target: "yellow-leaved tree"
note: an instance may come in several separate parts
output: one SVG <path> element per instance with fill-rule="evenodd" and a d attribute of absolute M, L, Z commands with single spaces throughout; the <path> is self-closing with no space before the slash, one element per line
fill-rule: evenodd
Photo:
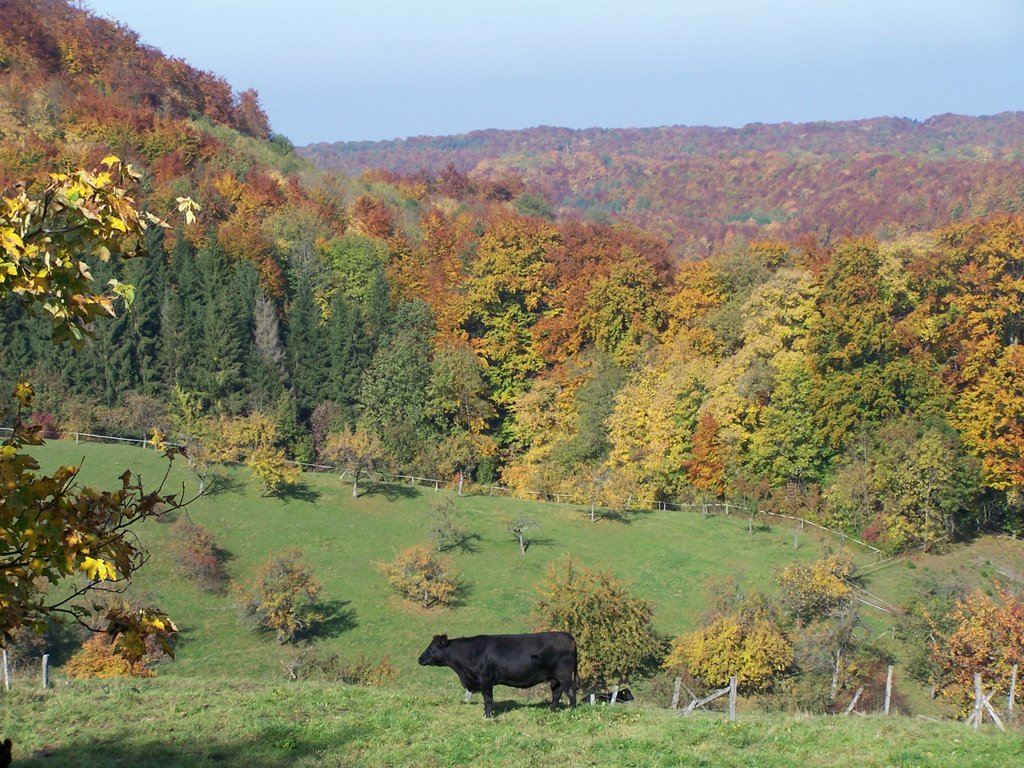
<path fill-rule="evenodd" d="M 166 614 L 154 608 L 112 607 L 96 618 L 80 598 L 93 589 L 121 589 L 148 557 L 130 528 L 138 523 L 182 502 L 158 488 L 147 492 L 133 473 L 125 471 L 112 491 L 76 486 L 78 468 L 69 465 L 45 475 L 27 450 L 43 442 L 38 428 L 28 423 L 33 394 L 28 382 L 16 386 L 14 407 L 0 410 L 0 419 L 12 424 L 11 433 L 0 445 L 0 643 L 4 643 L 20 628 L 42 629 L 49 617 L 64 614 L 110 634 L 118 651 L 132 662 L 143 657 L 149 637 L 170 654 L 176 628 Z M 101 170 L 52 173 L 40 196 L 30 196 L 23 185 L 0 196 L 0 303 L 17 302 L 31 315 L 48 314 L 53 320 L 53 343 L 81 343 L 93 321 L 112 314 L 119 297 L 131 302 L 132 287 L 112 281 L 106 286 L 95 285 L 89 263 L 141 255 L 144 232 L 149 225 L 167 226 L 159 217 L 139 212 L 127 190 L 140 176 L 114 156 L 105 158 Z M 188 198 L 179 199 L 179 210 L 189 223 L 198 207 Z"/>
<path fill-rule="evenodd" d="M 738 691 L 756 693 L 765 691 L 792 665 L 793 649 L 791 642 L 777 625 L 765 616 L 747 617 L 737 614 L 718 617 L 705 627 L 675 638 L 664 664 L 664 668 L 677 673 L 686 672 L 712 687 L 727 686 L 731 677 L 736 675 Z"/>

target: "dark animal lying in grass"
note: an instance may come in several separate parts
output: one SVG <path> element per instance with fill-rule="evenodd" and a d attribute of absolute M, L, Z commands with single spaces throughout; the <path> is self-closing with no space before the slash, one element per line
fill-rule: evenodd
<path fill-rule="evenodd" d="M 482 692 L 484 700 L 484 716 L 493 717 L 493 687 L 497 685 L 526 688 L 545 682 L 550 684 L 552 693 L 551 710 L 557 709 L 561 694 L 566 692 L 571 707 L 576 707 L 576 691 L 578 684 L 577 661 L 577 647 L 573 637 L 567 633 L 549 632 L 534 634 L 506 635 L 487 635 L 450 639 L 445 635 L 437 635 L 419 658 L 419 665 L 448 666 L 455 671 L 467 692 Z"/>
<path fill-rule="evenodd" d="M 622 703 L 632 701 L 634 698 L 629 688 L 621 688 L 615 695 L 614 701 L 617 703 L 622 702 Z M 595 702 L 600 702 L 611 703 L 613 700 L 613 692 L 603 692 L 594 694 Z"/>
<path fill-rule="evenodd" d="M 13 746 L 11 738 L 6 738 L 0 745 L 0 768 L 9 768 L 12 763 L 12 748 Z"/>

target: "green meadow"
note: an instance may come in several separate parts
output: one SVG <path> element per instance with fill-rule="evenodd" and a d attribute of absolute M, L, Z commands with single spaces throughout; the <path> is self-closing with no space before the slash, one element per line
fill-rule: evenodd
<path fill-rule="evenodd" d="M 397 484 L 366 485 L 353 500 L 350 485 L 331 474 L 305 474 L 302 485 L 284 496 L 263 498 L 243 467 L 218 467 L 212 492 L 188 505 L 187 515 L 208 529 L 228 555 L 226 568 L 233 580 L 247 581 L 270 553 L 298 547 L 320 581 L 329 616 L 325 629 L 303 644 L 347 660 L 388 658 L 403 685 L 434 686 L 455 676 L 418 668 L 415 661 L 434 633 L 458 635 L 527 631 L 536 590 L 550 563 L 569 556 L 591 567 L 601 565 L 631 584 L 635 593 L 653 602 L 657 630 L 669 637 L 696 627 L 705 606 L 704 586 L 708 581 L 736 575 L 743 585 L 769 589 L 773 570 L 795 559 L 812 560 L 839 541 L 818 531 L 759 521 L 749 533 L 748 518 L 675 511 L 608 513 L 591 524 L 588 509 L 477 494 L 458 497 L 451 491 Z M 281 664 L 295 649 L 277 646 L 271 635 L 254 632 L 239 622 L 233 597 L 210 595 L 175 573 L 175 561 L 168 546 L 173 534 L 170 522 L 149 521 L 139 534 L 152 556 L 132 586 L 133 597 L 158 604 L 172 615 L 183 634 L 176 660 L 160 667 L 160 676 L 273 680 L 283 674 Z M 465 583 L 462 605 L 449 609 L 424 609 L 395 597 L 375 564 L 393 559 L 400 548 L 429 540 L 436 519 L 435 506 L 445 500 L 453 500 L 455 521 L 473 535 L 465 551 L 456 550 L 447 555 Z M 130 447 L 53 441 L 36 453 L 47 466 L 82 462 L 81 484 L 108 485 L 129 466 L 148 484 L 158 483 L 167 464 L 155 451 Z M 194 495 L 196 482 L 180 460 L 165 484 L 168 491 Z M 506 525 L 518 517 L 535 521 L 524 557 Z M 854 551 L 860 562 L 872 562 L 874 554 Z"/>
<path fill-rule="evenodd" d="M 138 531 L 151 556 L 131 588 L 132 597 L 167 609 L 182 631 L 176 660 L 160 663 L 155 680 L 67 682 L 56 668 L 51 691 L 38 691 L 38 679 L 17 679 L 13 692 L 2 695 L 2 730 L 16 738 L 26 765 L 140 765 L 147 754 L 164 765 L 526 765 L 560 762 L 571 765 L 847 765 L 853 751 L 862 765 L 1004 765 L 1020 737 L 970 733 L 962 724 L 913 718 L 769 716 L 741 703 L 740 722 L 730 724 L 711 714 L 681 720 L 666 709 L 670 692 L 664 679 L 633 683 L 638 701 L 622 708 L 590 707 L 550 714 L 532 693 L 498 689 L 499 717 L 483 723 L 479 698 L 463 706 L 461 686 L 449 670 L 417 667 L 416 658 L 433 635 L 529 631 L 533 598 L 549 564 L 565 557 L 609 569 L 654 605 L 655 627 L 667 638 L 699 626 L 708 581 L 734 576 L 745 586 L 770 590 L 773 571 L 794 559 L 812 560 L 840 542 L 828 533 L 768 519 L 758 520 L 750 532 L 747 518 L 674 511 L 605 512 L 592 524 L 588 509 L 471 493 L 460 498 L 448 490 L 389 484 L 367 485 L 355 500 L 348 485 L 332 474 L 305 474 L 302 485 L 281 497 L 262 498 L 244 468 L 219 466 L 212 491 L 188 505 L 190 519 L 208 528 L 228 556 L 226 567 L 233 580 L 247 581 L 270 553 L 298 547 L 321 582 L 329 620 L 318 634 L 294 646 L 278 646 L 270 633 L 254 632 L 241 622 L 232 597 L 206 594 L 175 572 L 171 521 L 149 521 Z M 456 523 L 472 533 L 468 548 L 449 555 L 466 588 L 461 606 L 424 610 L 394 597 L 376 566 L 407 545 L 429 541 L 437 504 L 452 501 Z M 922 573 L 935 569 L 974 584 L 1021 568 L 1021 541 L 986 539 L 944 554 L 897 562 L 865 579 L 865 587 L 892 603 L 907 599 Z M 83 462 L 79 483 L 110 487 L 129 466 L 150 486 L 160 482 L 167 464 L 157 452 L 131 447 L 55 441 L 33 451 L 44 467 Z M 304 649 L 348 663 L 387 660 L 397 672 L 393 682 L 378 689 L 289 680 L 283 665 Z M 180 459 L 166 480 L 165 491 L 194 494 L 197 482 Z M 536 522 L 525 557 L 506 526 L 517 517 Z M 909 699 L 931 716 L 939 713 L 918 686 L 901 680 Z M 872 631 L 884 632 L 893 619 L 864 607 Z M 871 551 L 853 548 L 854 558 L 863 567 L 878 559 Z"/>

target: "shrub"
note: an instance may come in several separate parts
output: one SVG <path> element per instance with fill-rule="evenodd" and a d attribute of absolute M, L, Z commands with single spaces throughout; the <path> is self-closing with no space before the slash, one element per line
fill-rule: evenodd
<path fill-rule="evenodd" d="M 418 602 L 426 608 L 451 605 L 458 601 L 460 589 L 460 579 L 452 573 L 446 560 L 436 557 L 431 547 L 427 545 L 417 545 L 401 550 L 391 563 L 378 563 L 378 568 L 385 576 L 396 591 L 406 599 Z"/>
<path fill-rule="evenodd" d="M 284 666 L 291 680 L 313 679 L 331 683 L 341 683 L 353 685 L 379 686 L 393 682 L 397 675 L 397 671 L 386 657 L 379 662 L 373 662 L 365 657 L 361 657 L 353 663 L 346 664 L 336 655 L 325 657 L 319 657 L 308 651 L 304 651 Z"/>
<path fill-rule="evenodd" d="M 964 713 L 968 712 L 974 697 L 973 677 L 980 672 L 986 690 L 996 689 L 1004 700 L 1008 696 L 1013 665 L 1024 666 L 1024 597 L 1013 594 L 997 583 L 998 600 L 978 591 L 959 600 L 943 622 L 932 620 L 932 659 L 938 667 L 938 681 L 942 695 Z M 1019 682 L 1014 694 L 1018 702 L 1024 698 Z"/>
<path fill-rule="evenodd" d="M 437 517 L 436 525 L 431 528 L 430 532 L 437 546 L 437 551 L 442 552 L 457 548 L 467 551 L 471 546 L 471 541 L 478 537 L 456 523 L 453 518 L 455 505 L 453 499 L 448 499 L 435 505 L 432 509 L 432 514 Z"/>
<path fill-rule="evenodd" d="M 677 672 L 687 672 L 712 687 L 720 687 L 728 684 L 731 676 L 736 676 L 739 690 L 746 692 L 761 692 L 767 690 L 782 672 L 789 668 L 793 659 L 793 647 L 781 630 L 766 618 L 759 617 L 749 620 L 736 615 L 719 617 L 706 627 L 680 636 L 673 641 L 671 650 L 664 663 L 665 668 Z"/>
<path fill-rule="evenodd" d="M 545 579 L 538 587 L 539 595 L 533 608 L 533 622 L 537 629 L 567 631 L 575 637 L 578 647 L 580 677 L 600 686 L 629 679 L 633 675 L 651 667 L 662 651 L 662 645 L 652 626 L 652 605 L 647 601 L 633 596 L 625 583 L 616 579 L 607 570 L 591 570 L 567 560 L 550 565 Z"/>
<path fill-rule="evenodd" d="M 171 544 L 171 548 L 177 559 L 177 572 L 195 581 L 200 588 L 204 591 L 216 594 L 224 594 L 227 588 L 228 576 L 221 567 L 226 553 L 217 547 L 210 533 L 204 526 L 193 523 L 186 514 L 177 520 L 172 530 L 175 537 Z"/>
<path fill-rule="evenodd" d="M 247 585 L 233 585 L 243 616 L 256 626 L 275 632 L 277 644 L 282 644 L 294 641 L 298 635 L 311 633 L 324 617 L 316 601 L 321 591 L 321 586 L 301 559 L 302 555 L 299 550 L 290 550 L 272 556 L 259 570 L 253 582 Z"/>
<path fill-rule="evenodd" d="M 146 666 L 146 658 L 133 663 L 120 655 L 110 637 L 105 634 L 97 634 L 89 637 L 83 644 L 81 648 L 64 666 L 64 670 L 68 677 L 75 679 L 130 677 L 153 677 L 156 673 Z"/>
<path fill-rule="evenodd" d="M 810 620 L 823 615 L 847 601 L 852 591 L 846 580 L 852 576 L 854 568 L 851 556 L 846 551 L 830 555 L 809 565 L 793 563 L 781 569 L 775 577 L 779 587 L 782 601 L 798 619 Z"/>

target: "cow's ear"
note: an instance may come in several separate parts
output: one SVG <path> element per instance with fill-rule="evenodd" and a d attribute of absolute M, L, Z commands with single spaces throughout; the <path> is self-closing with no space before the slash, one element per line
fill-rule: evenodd
<path fill-rule="evenodd" d="M 447 635 L 437 635 L 436 639 L 440 647 L 446 647 L 450 644 Z"/>

